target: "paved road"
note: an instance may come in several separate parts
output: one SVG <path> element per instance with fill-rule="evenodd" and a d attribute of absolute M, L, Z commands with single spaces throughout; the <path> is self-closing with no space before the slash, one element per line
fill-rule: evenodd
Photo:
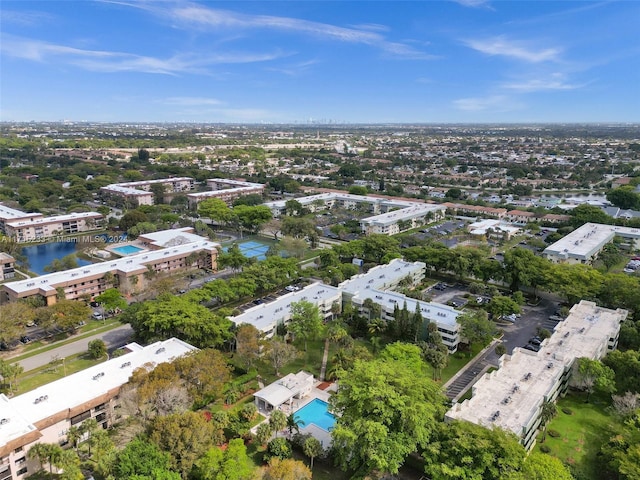
<path fill-rule="evenodd" d="M 108 349 L 119 347 L 129 342 L 134 332 L 129 325 L 123 325 L 107 332 L 100 333 L 59 347 L 33 356 L 20 361 L 19 364 L 23 367 L 25 371 L 29 371 L 38 368 L 47 364 L 51 361 L 53 357 L 64 358 L 71 355 L 81 353 L 87 351 L 89 342 L 96 339 L 101 339 L 105 341 Z"/>

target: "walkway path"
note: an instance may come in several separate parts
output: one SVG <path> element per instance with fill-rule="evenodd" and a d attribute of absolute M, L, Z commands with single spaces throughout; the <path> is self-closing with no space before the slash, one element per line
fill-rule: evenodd
<path fill-rule="evenodd" d="M 325 379 L 326 369 L 328 359 L 330 343 L 328 337 L 325 341 L 324 351 L 323 356 L 319 380 L 322 381 L 326 380 Z"/>
<path fill-rule="evenodd" d="M 87 351 L 89 342 L 98 339 L 102 339 L 106 344 L 108 350 L 119 347 L 129 342 L 133 334 L 131 327 L 127 324 L 108 331 L 96 334 L 61 346 L 29 357 L 18 362 L 24 369 L 25 372 L 41 367 L 50 363 L 53 357 L 62 358 Z"/>
<path fill-rule="evenodd" d="M 453 401 L 457 401 L 482 375 L 489 368 L 496 365 L 492 364 L 488 358 L 492 354 L 495 346 L 502 341 L 499 339 L 494 339 L 489 345 L 482 350 L 443 386 L 446 396 Z"/>

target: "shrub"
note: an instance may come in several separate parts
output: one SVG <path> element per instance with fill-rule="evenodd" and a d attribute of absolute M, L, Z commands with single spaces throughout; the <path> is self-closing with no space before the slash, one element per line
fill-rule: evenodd
<path fill-rule="evenodd" d="M 563 409 L 562 407 L 562 412 L 568 415 L 572 415 L 573 413 L 573 412 L 570 408 L 566 407 L 564 407 Z"/>
<path fill-rule="evenodd" d="M 546 445 L 541 445 L 540 447 L 540 451 L 544 453 L 550 453 L 551 451 L 550 447 L 549 447 Z"/>
<path fill-rule="evenodd" d="M 292 451 L 290 443 L 284 438 L 279 437 L 271 440 L 268 444 L 266 455 L 270 458 L 276 457 L 280 459 L 286 459 L 292 457 Z"/>
<path fill-rule="evenodd" d="M 561 436 L 561 435 L 558 431 L 551 429 L 549 429 L 547 433 L 548 433 L 548 435 L 554 438 L 557 438 Z"/>

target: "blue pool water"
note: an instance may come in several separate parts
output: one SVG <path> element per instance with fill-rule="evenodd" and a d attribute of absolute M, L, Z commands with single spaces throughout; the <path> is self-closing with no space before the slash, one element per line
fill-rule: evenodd
<path fill-rule="evenodd" d="M 51 264 L 54 259 L 61 259 L 68 255 L 76 253 L 76 243 L 72 241 L 66 242 L 52 242 L 44 244 L 23 247 L 22 254 L 27 258 L 29 265 L 29 270 L 39 275 L 46 274 L 44 267 Z M 78 258 L 76 259 L 78 266 L 82 266 L 91 264 L 91 262 Z"/>
<path fill-rule="evenodd" d="M 113 246 L 112 250 L 122 255 L 129 255 L 137 253 L 145 249 L 131 245 L 122 245 L 124 246 L 114 247 Z"/>
<path fill-rule="evenodd" d="M 258 260 L 264 260 L 266 257 L 266 253 L 270 246 L 267 244 L 252 240 L 248 240 L 241 242 L 237 243 L 243 255 L 249 258 L 255 258 Z M 222 251 L 227 251 L 228 247 L 224 247 Z"/>
<path fill-rule="evenodd" d="M 308 426 L 309 424 L 313 424 L 326 431 L 330 431 L 333 427 L 335 423 L 335 416 L 328 412 L 328 403 L 318 399 L 315 399 L 299 410 L 295 412 L 295 418 L 305 423 L 300 427 Z"/>

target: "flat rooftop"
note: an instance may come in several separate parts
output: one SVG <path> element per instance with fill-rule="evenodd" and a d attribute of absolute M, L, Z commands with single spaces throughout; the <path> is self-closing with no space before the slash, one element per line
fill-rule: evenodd
<path fill-rule="evenodd" d="M 39 213 L 26 213 L 19 210 L 8 207 L 0 203 L 0 220 L 5 220 L 5 221 L 25 218 L 38 217 L 42 217 L 43 215 Z"/>
<path fill-rule="evenodd" d="M 194 228 L 189 227 L 177 228 L 179 229 L 166 230 L 140 235 L 138 238 L 139 241 L 147 241 L 156 246 L 165 248 L 192 243 L 204 240 L 204 237 L 192 233 Z"/>
<path fill-rule="evenodd" d="M 400 207 L 404 208 L 419 205 L 429 205 L 434 206 L 434 204 L 424 204 L 423 202 L 415 201 L 402 200 L 391 198 L 355 195 L 346 193 L 332 192 L 317 194 L 293 199 L 304 205 L 308 205 L 316 201 L 332 201 L 336 200 L 347 201 L 351 201 L 359 203 L 366 203 Z M 287 200 L 283 200 L 268 202 L 264 204 L 270 208 L 277 208 L 281 209 L 285 207 Z"/>
<path fill-rule="evenodd" d="M 640 229 L 636 228 L 591 223 L 587 223 L 580 227 L 546 248 L 542 253 L 546 255 L 569 256 L 576 258 L 588 260 L 606 244 L 612 240 L 616 235 L 637 240 L 640 239 Z"/>
<path fill-rule="evenodd" d="M 379 265 L 368 270 L 368 272 L 356 275 L 349 279 L 344 281 L 338 285 L 338 288 L 350 294 L 355 295 L 368 289 L 385 290 L 395 284 L 408 275 L 416 273 L 424 273 L 427 264 L 420 262 L 410 262 L 400 259 L 394 259 L 387 264 Z"/>
<path fill-rule="evenodd" d="M 446 415 L 450 418 L 465 420 L 490 428 L 498 427 L 521 436 L 535 419 L 539 409 L 545 398 L 553 389 L 562 376 L 566 366 L 560 361 L 541 361 L 535 358 L 535 353 L 517 347 L 511 356 L 504 355 L 500 360 L 500 368 L 481 377 L 473 386 L 473 397 L 460 404 L 456 404 Z"/>
<path fill-rule="evenodd" d="M 338 288 L 318 282 L 310 285 L 298 291 L 288 293 L 271 302 L 257 305 L 234 317 L 230 317 L 231 321 L 238 325 L 245 323 L 253 325 L 259 330 L 263 332 L 270 331 L 286 318 L 289 318 L 291 303 L 306 300 L 312 303 L 317 304 L 328 301 L 339 300 L 341 293 Z"/>
<path fill-rule="evenodd" d="M 436 211 L 443 211 L 447 208 L 441 205 L 431 204 L 414 204 L 414 205 L 404 208 L 387 212 L 362 219 L 361 223 L 381 225 L 391 225 L 396 223 L 399 221 L 427 215 L 425 214 Z"/>
<path fill-rule="evenodd" d="M 74 213 L 33 219 L 29 220 L 23 219 L 14 220 L 6 222 L 6 226 L 16 227 L 38 225 L 68 221 L 92 218 L 102 218 L 103 216 L 97 212 L 80 212 L 78 213 Z"/>
<path fill-rule="evenodd" d="M 176 338 L 172 338 L 143 347 L 136 343 L 125 345 L 129 353 L 94 366 L 5 401 L 0 397 L 0 419 L 8 417 L 9 421 L 0 427 L 0 445 L 4 445 L 9 441 L 30 431 L 31 426 L 58 413 L 71 409 L 93 400 L 127 383 L 133 371 L 139 367 L 155 366 L 161 363 L 170 362 L 177 358 L 198 349 Z M 8 424 L 11 428 L 5 428 Z"/>
<path fill-rule="evenodd" d="M 626 319 L 628 311 L 620 309 L 614 310 L 598 307 L 595 303 L 583 300 L 572 308 L 568 317 L 557 325 L 551 337 L 544 341 L 539 352 L 516 348 L 511 356 L 506 355 L 500 358 L 500 368 L 483 376 L 473 387 L 473 397 L 453 406 L 445 416 L 450 418 L 467 420 L 487 427 L 497 426 L 521 436 L 535 421 L 542 404 L 558 387 L 558 383 L 564 372 L 570 368 L 576 358 L 585 357 L 596 359 L 606 354 L 609 339 L 616 336 L 621 322 Z"/>
<path fill-rule="evenodd" d="M 107 272 L 112 272 L 116 270 L 124 272 L 134 272 L 165 257 L 170 258 L 177 255 L 182 255 L 188 252 L 221 248 L 220 244 L 204 240 L 142 253 L 104 262 L 84 266 L 66 271 L 56 272 L 29 279 L 6 283 L 2 286 L 18 294 L 36 289 L 46 291 L 55 290 L 56 286 L 75 283 L 80 279 L 96 275 L 103 275 Z"/>

